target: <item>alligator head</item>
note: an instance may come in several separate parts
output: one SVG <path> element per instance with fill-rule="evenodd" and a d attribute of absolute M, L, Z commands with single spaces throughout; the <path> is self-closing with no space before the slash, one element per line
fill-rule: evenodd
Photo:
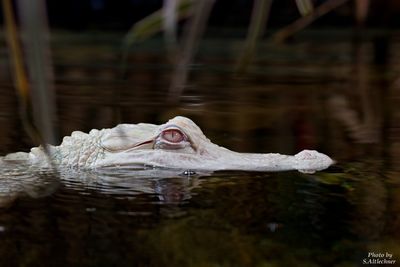
<path fill-rule="evenodd" d="M 328 167 L 335 162 L 324 154 L 311 150 L 305 150 L 293 156 L 283 155 L 274 153 L 264 154 L 238 153 L 219 146 L 210 141 L 193 121 L 185 117 L 178 116 L 161 125 L 145 124 L 121 124 L 114 128 L 106 130 L 97 141 L 98 146 L 101 147 L 101 155 L 96 157 L 92 167 L 117 167 L 146 166 L 192 170 L 236 170 L 259 171 L 272 171 L 295 170 L 311 173 Z"/>

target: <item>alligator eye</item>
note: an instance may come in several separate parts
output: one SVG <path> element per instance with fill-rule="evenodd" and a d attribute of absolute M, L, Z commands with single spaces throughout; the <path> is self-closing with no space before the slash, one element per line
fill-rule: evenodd
<path fill-rule="evenodd" d="M 170 129 L 162 132 L 162 138 L 171 143 L 178 143 L 182 142 L 185 138 L 185 137 L 182 132 L 176 129 Z"/>

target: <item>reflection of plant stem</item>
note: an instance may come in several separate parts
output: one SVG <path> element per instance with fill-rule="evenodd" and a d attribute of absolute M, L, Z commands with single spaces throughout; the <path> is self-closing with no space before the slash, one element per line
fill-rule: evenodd
<path fill-rule="evenodd" d="M 183 46 L 183 50 L 179 60 L 176 65 L 172 79 L 171 86 L 169 90 L 169 95 L 170 101 L 176 101 L 181 94 L 187 81 L 187 78 L 189 70 L 189 65 L 192 61 L 193 57 L 196 52 L 201 38 L 205 29 L 206 23 L 207 21 L 215 0 L 205 0 L 196 2 L 195 11 L 194 15 L 191 19 L 185 33 Z"/>
<path fill-rule="evenodd" d="M 179 0 L 164 0 L 163 9 L 163 13 L 164 17 L 163 22 L 164 34 L 167 50 L 172 62 L 174 62 L 174 56 L 177 49 L 177 38 L 176 34 L 177 18 L 177 7 L 179 3 Z"/>
<path fill-rule="evenodd" d="M 21 105 L 24 106 L 25 110 L 29 103 L 29 86 L 26 73 L 23 62 L 22 55 L 22 50 L 20 45 L 19 38 L 17 32 L 13 10 L 11 0 L 2 0 L 3 5 L 4 15 L 7 39 L 10 51 L 10 55 L 14 64 L 13 72 L 14 76 L 15 85 L 19 96 L 21 101 Z"/>
<path fill-rule="evenodd" d="M 355 3 L 355 15 L 357 24 L 359 27 L 363 25 L 364 25 L 366 19 L 368 15 L 368 11 L 370 3 L 370 0 L 356 0 Z"/>
<path fill-rule="evenodd" d="M 25 70 L 22 56 L 22 52 L 21 45 L 19 41 L 19 37 L 17 31 L 11 0 L 2 0 L 5 20 L 5 24 L 7 40 L 10 52 L 10 56 L 12 60 L 14 66 L 13 71 L 15 87 L 16 87 L 20 101 L 20 110 L 22 123 L 25 130 L 34 142 L 41 142 L 41 138 L 39 133 L 36 128 L 31 121 L 29 113 L 30 109 L 30 90 L 26 71 Z"/>
<path fill-rule="evenodd" d="M 21 45 L 18 34 L 11 0 L 2 0 L 5 22 L 6 34 L 11 60 L 14 66 L 12 71 L 15 85 L 20 102 L 20 111 L 22 124 L 25 130 L 32 140 L 37 143 L 45 143 L 43 137 L 38 129 L 33 123 L 31 111 L 31 100 L 30 102 L 31 95 L 30 86 L 24 64 Z M 48 150 L 46 144 L 42 147 L 48 156 Z"/>
<path fill-rule="evenodd" d="M 245 72 L 248 66 L 253 58 L 256 47 L 257 42 L 261 37 L 264 33 L 272 2 L 272 0 L 255 0 L 254 4 L 251 18 L 251 22 L 249 28 L 244 50 L 237 64 L 236 69 L 237 72 Z"/>
<path fill-rule="evenodd" d="M 314 21 L 320 17 L 326 14 L 331 11 L 347 2 L 349 0 L 328 0 L 322 4 L 314 9 L 314 12 L 297 20 L 291 24 L 285 27 L 276 33 L 272 38 L 274 42 L 282 42 L 292 35 L 306 27 Z"/>
<path fill-rule="evenodd" d="M 18 0 L 19 14 L 21 24 L 21 28 L 25 35 L 23 42 L 25 50 L 25 58 L 30 79 L 31 87 L 32 110 L 35 124 L 42 134 L 44 143 L 55 143 L 55 136 L 53 126 L 53 119 L 55 108 L 54 98 L 52 89 L 53 79 L 52 63 L 50 56 L 50 49 L 48 41 L 49 36 L 46 18 L 45 0 L 39 0 L 35 1 L 27 0 Z"/>

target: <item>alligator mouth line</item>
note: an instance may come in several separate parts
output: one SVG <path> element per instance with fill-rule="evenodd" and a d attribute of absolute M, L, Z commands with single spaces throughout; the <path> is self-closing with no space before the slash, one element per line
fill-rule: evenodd
<path fill-rule="evenodd" d="M 105 147 L 102 148 L 106 150 L 106 151 L 111 153 L 115 153 L 123 151 L 128 152 L 134 150 L 135 150 L 141 147 L 155 142 L 155 139 L 150 139 L 146 141 L 145 141 L 135 144 L 131 147 L 127 149 L 123 150 L 113 150 L 109 148 Z M 152 144 L 151 149 L 155 148 L 154 147 Z"/>
<path fill-rule="evenodd" d="M 152 139 L 136 144 L 131 148 L 127 150 L 126 151 L 128 152 L 132 150 L 134 150 L 146 145 L 150 144 L 155 143 L 155 139 Z M 154 144 L 153 146 L 150 147 L 153 148 L 154 148 Z"/>

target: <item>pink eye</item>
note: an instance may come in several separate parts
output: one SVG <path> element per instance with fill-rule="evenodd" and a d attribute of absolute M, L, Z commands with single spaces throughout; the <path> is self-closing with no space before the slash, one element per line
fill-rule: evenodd
<path fill-rule="evenodd" d="M 184 140 L 184 135 L 179 130 L 175 129 L 170 129 L 162 132 L 162 138 L 169 142 L 174 143 L 178 143 Z"/>

